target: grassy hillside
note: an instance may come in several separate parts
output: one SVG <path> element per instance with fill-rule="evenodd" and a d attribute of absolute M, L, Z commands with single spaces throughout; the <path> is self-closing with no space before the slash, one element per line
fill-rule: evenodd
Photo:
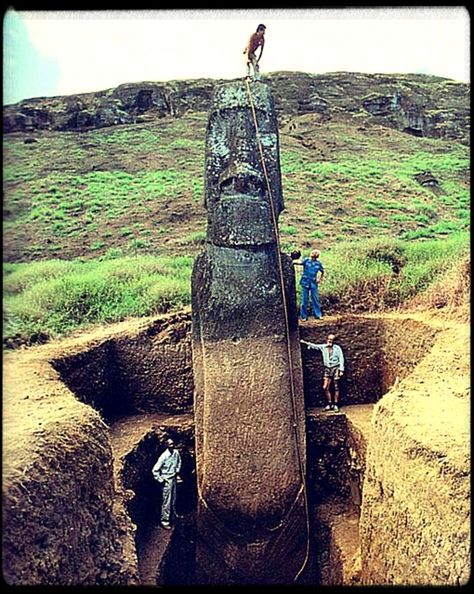
<path fill-rule="evenodd" d="M 191 111 L 179 117 L 149 118 L 145 122 L 79 132 L 39 131 L 4 135 L 4 145 L 4 342 L 11 346 L 53 338 L 83 325 L 113 321 L 133 315 L 145 315 L 189 304 L 189 279 L 193 259 L 206 235 L 206 213 L 202 205 L 204 178 L 204 150 L 207 113 Z M 281 165 L 286 210 L 280 216 L 280 237 L 283 250 L 320 248 L 327 271 L 327 285 L 322 289 L 323 305 L 334 310 L 363 311 L 395 306 L 430 286 L 452 263 L 469 255 L 469 147 L 455 141 L 418 137 L 373 123 L 370 117 L 342 115 L 323 122 L 317 113 L 283 117 L 280 123 Z M 437 192 L 421 186 L 413 176 L 429 169 L 440 184 Z M 401 262 L 402 274 L 394 273 L 394 258 Z"/>
<path fill-rule="evenodd" d="M 91 325 L 119 321 L 131 316 L 148 316 L 189 306 L 191 301 L 191 275 L 193 258 L 189 256 L 158 256 L 138 255 L 107 259 L 71 260 L 46 260 L 29 263 L 5 263 L 4 268 L 4 316 L 3 339 L 5 346 L 12 347 L 46 341 Z M 465 279 L 468 259 L 468 235 L 452 234 L 448 239 L 405 242 L 388 238 L 341 242 L 324 253 L 325 281 L 320 288 L 322 308 L 325 313 L 380 311 L 400 306 L 404 302 L 421 294 L 439 279 L 444 279 L 451 268 L 463 263 L 462 270 L 452 276 L 455 280 L 436 288 L 437 302 L 443 306 L 451 300 L 453 284 L 462 281 L 461 291 L 455 297 L 458 301 L 464 298 L 470 278 Z M 302 271 L 297 267 L 296 274 L 298 279 Z"/>
<path fill-rule="evenodd" d="M 4 259 L 8 261 L 26 261 L 49 258 L 95 258 L 113 250 L 125 254 L 192 255 L 205 235 L 206 213 L 202 206 L 206 113 L 190 113 L 180 118 L 158 119 L 145 124 L 127 125 L 81 133 L 35 132 L 33 144 L 25 144 L 25 134 L 5 135 L 4 144 Z M 469 224 L 469 147 L 449 141 L 415 137 L 388 128 L 356 126 L 352 121 L 330 122 L 322 126 L 309 114 L 295 117 L 281 131 L 281 164 L 286 211 L 280 217 L 281 240 L 284 246 L 319 247 L 323 250 L 348 238 L 381 235 L 404 239 L 445 237 L 451 233 L 467 229 Z M 437 195 L 420 185 L 412 176 L 429 169 L 439 181 L 443 194 Z"/>

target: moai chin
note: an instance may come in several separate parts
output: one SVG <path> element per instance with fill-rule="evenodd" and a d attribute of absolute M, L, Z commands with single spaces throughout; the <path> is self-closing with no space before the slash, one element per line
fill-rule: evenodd
<path fill-rule="evenodd" d="M 305 565 L 309 538 L 305 486 L 306 459 L 302 370 L 298 330 L 294 270 L 289 256 L 281 255 L 288 319 L 287 326 L 272 205 L 276 220 L 283 207 L 277 122 L 270 89 L 263 83 L 250 83 L 268 181 L 263 170 L 251 107 L 245 81 L 227 83 L 216 88 L 209 117 L 206 142 L 205 201 L 208 217 L 206 249 L 195 261 L 192 280 L 193 350 L 198 497 L 196 568 L 201 583 L 292 583 Z"/>

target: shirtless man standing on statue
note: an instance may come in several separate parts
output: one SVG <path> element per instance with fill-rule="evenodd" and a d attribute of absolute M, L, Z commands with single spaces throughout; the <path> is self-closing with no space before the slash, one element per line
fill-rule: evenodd
<path fill-rule="evenodd" d="M 251 64 L 253 68 L 255 80 L 260 80 L 259 61 L 262 55 L 265 41 L 264 36 L 266 28 L 264 24 L 259 24 L 255 33 L 252 34 L 246 47 L 243 53 L 248 55 L 246 64 L 247 68 L 247 77 L 251 77 Z M 258 59 L 255 52 L 260 46 L 260 53 Z"/>

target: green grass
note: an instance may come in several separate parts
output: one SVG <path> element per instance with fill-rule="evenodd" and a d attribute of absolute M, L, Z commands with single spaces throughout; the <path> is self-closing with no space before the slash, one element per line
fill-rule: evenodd
<path fill-rule="evenodd" d="M 115 230 L 140 220 L 147 226 L 160 221 L 162 212 L 166 209 L 174 210 L 176 203 L 191 204 L 190 226 L 195 227 L 195 218 L 204 216 L 200 208 L 204 189 L 203 168 L 206 114 L 188 114 L 182 118 L 163 119 L 145 126 L 118 126 L 113 128 L 92 130 L 88 133 L 59 133 L 43 138 L 33 145 L 24 145 L 23 138 L 7 135 L 4 140 L 4 185 L 8 214 L 4 219 L 5 247 L 9 252 L 14 244 L 15 257 L 7 257 L 8 261 L 33 259 L 38 256 L 33 248 L 40 236 L 44 246 L 43 257 L 52 257 L 51 244 L 61 237 L 64 257 L 73 259 L 79 251 L 84 256 L 83 245 L 92 245 L 90 231 L 97 230 L 96 242 L 103 242 L 102 253 L 118 241 L 116 235 L 104 235 L 111 224 Z M 162 251 L 163 243 L 155 236 L 151 243 L 152 252 Z M 90 257 L 96 257 L 96 249 L 90 251 Z M 77 237 L 76 242 L 66 241 L 72 237 Z M 125 248 L 127 238 L 122 239 Z M 23 253 L 18 259 L 18 250 Z"/>
<path fill-rule="evenodd" d="M 296 229 L 296 238 L 307 237 L 316 238 L 310 230 L 308 234 L 303 226 L 294 222 L 289 212 L 298 210 L 301 218 L 311 216 L 318 232 L 323 231 L 323 226 L 330 225 L 332 233 L 324 233 L 328 241 L 338 240 L 333 228 L 338 222 L 338 231 L 366 239 L 386 228 L 390 236 L 408 240 L 442 237 L 447 233 L 458 233 L 469 229 L 470 213 L 469 190 L 463 185 L 468 175 L 470 159 L 467 147 L 458 145 L 448 152 L 439 152 L 442 147 L 440 141 L 429 139 L 416 140 L 404 138 L 400 133 L 396 139 L 404 149 L 398 151 L 392 147 L 368 143 L 362 153 L 351 153 L 349 139 L 344 135 L 346 145 L 328 160 L 313 162 L 309 154 L 302 154 L 295 150 L 282 150 L 282 176 L 286 202 L 289 206 L 282 231 L 290 225 Z M 441 195 L 434 194 L 431 190 L 421 187 L 415 179 L 415 174 L 430 169 L 440 182 Z"/>
<path fill-rule="evenodd" d="M 175 194 L 183 186 L 188 184 L 194 189 L 193 180 L 180 170 L 169 169 L 160 171 L 129 174 L 122 171 L 111 171 L 91 172 L 79 177 L 75 175 L 54 173 L 43 178 L 41 185 L 31 197 L 31 210 L 22 214 L 17 220 L 19 224 L 33 221 L 37 223 L 52 224 L 57 221 L 63 221 L 70 225 L 79 216 L 95 215 L 102 212 L 107 212 L 108 220 L 118 217 L 126 210 L 134 206 L 151 200 L 154 202 Z"/>
<path fill-rule="evenodd" d="M 468 233 L 456 233 L 444 240 L 438 239 L 416 242 L 408 242 L 396 239 L 383 237 L 375 237 L 369 240 L 360 240 L 341 242 L 328 252 L 323 252 L 320 257 L 325 269 L 325 278 L 320 287 L 321 300 L 324 307 L 334 311 L 373 311 L 400 306 L 404 301 L 427 289 L 430 285 L 435 283 L 463 258 L 468 257 L 470 246 L 470 238 Z"/>
<path fill-rule="evenodd" d="M 207 234 L 206 230 L 200 230 L 192 233 L 182 238 L 182 242 L 185 244 L 190 244 L 199 245 L 203 242 L 204 242 L 207 236 Z"/>
<path fill-rule="evenodd" d="M 149 237 L 149 253 L 191 255 L 194 243 L 186 239 L 205 224 L 206 216 L 203 207 L 205 141 L 207 114 L 189 112 L 177 118 L 163 118 L 143 124 L 120 126 L 76 134 L 62 133 L 51 134 L 34 144 L 25 145 L 21 136 L 6 135 L 4 141 L 4 203 L 8 214 L 4 219 L 4 250 L 8 261 L 26 261 L 38 258 L 37 245 L 43 245 L 41 258 L 56 257 L 59 248 L 64 258 L 95 257 L 120 244 L 123 249 L 135 250 L 137 246 L 129 243 L 130 237 L 120 234 L 120 229 L 141 221 L 147 228 L 166 226 L 170 241 L 155 233 Z M 284 133 L 280 135 L 280 154 L 285 210 L 280 218 L 280 232 L 298 246 L 311 239 L 328 247 L 353 235 L 367 238 L 386 229 L 391 236 L 412 240 L 446 235 L 444 221 L 450 221 L 451 233 L 468 229 L 470 212 L 469 175 L 470 158 L 469 147 L 432 138 L 417 138 L 394 130 L 389 134 L 367 134 L 348 122 L 330 122 L 318 129 L 316 151 L 306 149 Z M 439 179 L 443 194 L 437 196 L 416 182 L 414 175 L 428 169 Z M 94 246 L 87 254 L 83 246 Z M 327 152 L 327 146 L 337 147 Z"/>
<path fill-rule="evenodd" d="M 114 249 L 101 259 L 82 261 L 54 260 L 4 265 L 4 346 L 9 347 L 45 341 L 67 335 L 74 330 L 99 323 L 105 324 L 129 318 L 173 311 L 190 305 L 192 257 L 156 257 L 147 255 L 125 258 L 120 250 Z M 322 305 L 327 313 L 339 311 L 373 311 L 380 307 L 397 307 L 405 300 L 424 290 L 446 273 L 449 268 L 469 253 L 469 234 L 458 234 L 445 239 L 412 243 L 383 237 L 366 241 L 340 242 L 320 255 L 326 271 L 324 283 L 320 287 Z"/>
<path fill-rule="evenodd" d="M 54 260 L 31 263 L 4 264 L 4 327 L 3 336 L 5 345 L 30 344 L 68 335 L 71 331 L 98 323 L 109 323 L 119 321 L 131 316 L 143 316 L 172 311 L 190 303 L 190 276 L 192 260 L 186 257 L 160 258 L 145 256 L 112 258 L 110 253 L 110 259 L 103 260 L 73 261 Z"/>
<path fill-rule="evenodd" d="M 145 123 L 93 130 L 83 133 L 38 133 L 38 143 L 25 144 L 22 134 L 4 135 L 4 257 L 9 263 L 4 266 L 4 345 L 31 344 L 65 335 L 78 328 L 167 311 L 189 305 L 192 259 L 205 239 L 206 212 L 203 207 L 206 113 L 188 112 L 179 117 L 161 118 Z M 470 147 L 441 139 L 415 137 L 389 129 L 360 130 L 354 121 L 334 121 L 316 127 L 314 150 L 302 145 L 295 134 L 280 133 L 280 156 L 285 209 L 278 218 L 283 251 L 320 249 L 327 274 L 320 291 L 326 313 L 341 311 L 376 311 L 400 304 L 442 276 L 446 267 L 468 253 L 470 216 Z M 419 185 L 413 176 L 428 169 L 440 181 L 440 196 Z M 307 114 L 300 120 L 303 126 L 312 117 Z"/>

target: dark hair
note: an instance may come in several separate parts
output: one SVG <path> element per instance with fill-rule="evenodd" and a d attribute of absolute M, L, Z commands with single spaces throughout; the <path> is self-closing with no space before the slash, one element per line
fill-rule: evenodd
<path fill-rule="evenodd" d="M 257 32 L 263 29 L 264 31 L 266 28 L 267 27 L 263 24 L 259 24 L 256 30 Z"/>

